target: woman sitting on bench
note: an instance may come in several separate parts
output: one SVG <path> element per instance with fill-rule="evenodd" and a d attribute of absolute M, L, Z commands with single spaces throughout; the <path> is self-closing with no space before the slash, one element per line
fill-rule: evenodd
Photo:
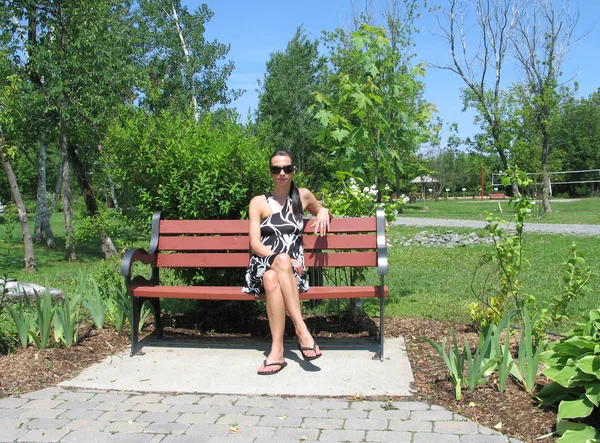
<path fill-rule="evenodd" d="M 266 307 L 272 339 L 271 351 L 258 370 L 259 375 L 274 375 L 287 366 L 284 357 L 284 347 L 283 343 L 286 314 L 286 309 L 294 325 L 299 342 L 298 346 L 304 360 L 313 360 L 319 358 L 322 354 L 311 335 L 302 317 L 298 293 L 308 291 L 302 246 L 303 214 L 306 209 L 316 217 L 311 226 L 315 228 L 315 234 L 326 235 L 332 214 L 318 202 L 314 195 L 307 188 L 296 188 L 293 182 L 293 176 L 296 171 L 289 150 L 278 150 L 270 157 L 270 173 L 273 180 L 273 190 L 264 195 L 255 196 L 249 204 L 249 238 L 252 254 L 246 275 L 246 285 L 242 292 L 251 293 L 258 297 L 261 292 L 266 293 Z"/>

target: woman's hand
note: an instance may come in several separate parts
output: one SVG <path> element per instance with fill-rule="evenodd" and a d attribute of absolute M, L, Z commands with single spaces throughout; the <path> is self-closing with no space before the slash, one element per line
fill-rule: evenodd
<path fill-rule="evenodd" d="M 291 263 L 294 270 L 299 276 L 302 276 L 304 274 L 305 270 L 302 264 L 300 264 L 297 260 L 293 259 L 291 259 Z"/>
<path fill-rule="evenodd" d="M 329 226 L 330 218 L 330 213 L 328 209 L 322 207 L 318 212 L 314 221 L 313 220 L 313 225 L 315 228 L 315 234 L 322 236 L 326 235 Z"/>

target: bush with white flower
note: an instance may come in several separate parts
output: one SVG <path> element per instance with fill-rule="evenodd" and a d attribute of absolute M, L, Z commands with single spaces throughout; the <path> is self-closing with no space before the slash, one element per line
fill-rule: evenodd
<path fill-rule="evenodd" d="M 350 177 L 341 183 L 341 190 L 331 192 L 325 189 L 323 191 L 325 207 L 328 207 L 335 216 L 348 217 L 354 217 L 371 216 L 375 215 L 376 208 L 380 207 L 384 208 L 386 219 L 392 222 L 402 211 L 404 206 L 409 202 L 409 198 L 404 195 L 400 196 L 396 201 L 384 201 L 377 203 L 378 190 L 374 184 L 371 187 L 365 186 L 362 179 L 355 177 Z M 391 189 L 386 185 L 383 191 L 385 196 L 390 193 Z"/>

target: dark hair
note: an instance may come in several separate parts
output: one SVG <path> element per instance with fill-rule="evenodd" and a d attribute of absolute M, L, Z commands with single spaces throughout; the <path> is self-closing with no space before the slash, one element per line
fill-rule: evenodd
<path fill-rule="evenodd" d="M 302 203 L 299 191 L 292 179 L 289 195 L 292 201 L 293 213 L 294 218 L 298 221 L 302 221 L 304 212 L 302 207 Z M 271 166 L 271 162 L 274 157 L 281 156 L 286 156 L 292 159 L 292 165 L 293 163 L 292 155 L 290 151 L 283 149 L 277 149 L 271 156 L 269 160 L 269 166 Z"/>

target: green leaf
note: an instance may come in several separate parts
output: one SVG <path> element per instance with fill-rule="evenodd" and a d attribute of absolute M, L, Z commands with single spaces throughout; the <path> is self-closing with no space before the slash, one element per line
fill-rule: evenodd
<path fill-rule="evenodd" d="M 333 116 L 334 115 L 330 112 L 326 110 L 320 110 L 319 112 L 315 114 L 314 118 L 318 120 L 320 120 L 321 125 L 325 127 L 329 124 L 329 122 Z"/>
<path fill-rule="evenodd" d="M 593 409 L 593 405 L 588 399 L 584 397 L 584 398 L 568 401 L 566 400 L 561 402 L 558 409 L 557 420 L 559 421 L 568 418 L 580 418 L 587 417 L 591 413 Z"/>
<path fill-rule="evenodd" d="M 566 387 L 569 387 L 574 379 L 580 375 L 580 373 L 578 369 L 572 366 L 566 366 L 560 371 L 554 375 L 553 380 L 562 385 Z"/>
<path fill-rule="evenodd" d="M 345 129 L 341 129 L 339 128 L 332 132 L 332 136 L 336 141 L 340 142 L 349 135 L 349 131 Z"/>
<path fill-rule="evenodd" d="M 597 442 L 600 438 L 600 433 L 590 426 L 579 423 L 567 422 L 561 421 L 557 426 L 557 432 L 562 435 L 557 441 L 557 443 L 571 443 L 592 442 Z"/>
<path fill-rule="evenodd" d="M 578 368 L 582 371 L 587 374 L 591 374 L 595 375 L 600 380 L 600 356 L 587 355 L 580 359 L 575 363 Z"/>
<path fill-rule="evenodd" d="M 594 382 L 590 382 L 585 384 L 585 395 L 596 407 L 600 407 L 600 381 L 596 381 Z"/>

